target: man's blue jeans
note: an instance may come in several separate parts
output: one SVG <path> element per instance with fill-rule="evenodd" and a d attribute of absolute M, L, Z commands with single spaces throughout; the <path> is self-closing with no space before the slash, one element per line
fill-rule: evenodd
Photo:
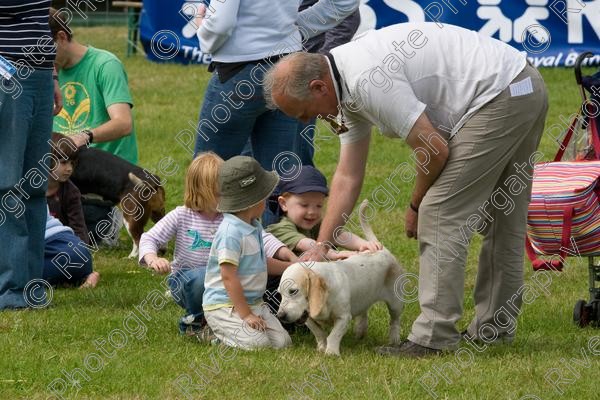
<path fill-rule="evenodd" d="M 48 170 L 44 168 L 43 158 L 49 151 L 49 142 L 52 126 L 53 92 L 52 70 L 35 70 L 25 79 L 13 77 L 10 81 L 0 78 L 0 288 L 0 309 L 13 308 L 22 308 L 42 303 L 45 298 L 42 285 L 31 285 L 37 289 L 24 292 L 24 288 L 33 280 L 42 278 L 44 247 L 44 235 L 47 213 L 47 208 L 45 195 Z"/>
<path fill-rule="evenodd" d="M 201 152 L 213 151 L 225 160 L 235 156 L 241 155 L 247 142 L 250 141 L 252 154 L 265 170 L 276 170 L 281 176 L 283 171 L 294 169 L 300 154 L 299 148 L 301 138 L 297 135 L 298 121 L 285 115 L 281 111 L 268 109 L 263 95 L 262 84 L 263 75 L 269 64 L 250 63 L 225 83 L 221 83 L 215 71 L 208 84 L 201 109 L 196 138 L 195 155 Z M 271 221 L 267 210 L 263 216 L 263 221 Z"/>
<path fill-rule="evenodd" d="M 168 277 L 168 282 L 172 296 L 177 304 L 186 310 L 186 315 L 180 319 L 179 326 L 180 333 L 185 333 L 189 325 L 195 328 L 201 328 L 205 323 L 202 302 L 204 290 L 204 283 L 206 268 L 191 268 L 187 269 L 181 269 L 174 272 Z"/>

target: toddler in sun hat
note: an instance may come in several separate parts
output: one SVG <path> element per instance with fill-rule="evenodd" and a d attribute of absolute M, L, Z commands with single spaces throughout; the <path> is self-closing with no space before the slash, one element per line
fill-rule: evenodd
<path fill-rule="evenodd" d="M 266 172 L 254 158 L 243 156 L 236 156 L 224 162 L 219 169 L 219 180 L 220 195 L 217 210 L 224 213 L 224 218 L 215 235 L 210 252 L 206 273 L 203 305 L 206 320 L 217 337 L 225 344 L 246 349 L 252 349 L 264 347 L 282 348 L 291 345 L 291 337 L 262 300 L 266 287 L 268 272 L 262 237 L 262 227 L 258 220 L 265 208 L 265 202 L 280 181 L 276 172 Z"/>

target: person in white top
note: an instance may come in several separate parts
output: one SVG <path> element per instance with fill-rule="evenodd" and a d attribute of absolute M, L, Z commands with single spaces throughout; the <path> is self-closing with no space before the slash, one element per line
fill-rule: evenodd
<path fill-rule="evenodd" d="M 338 165 L 332 181 L 330 201 L 317 239 L 321 244 L 303 258 L 317 260 L 325 254 L 336 229 L 344 224 L 356 203 L 364 179 L 372 125 L 385 136 L 404 139 L 414 151 L 415 168 L 411 171 L 396 169 L 388 179 L 397 195 L 400 191 L 393 182 L 414 177 L 415 183 L 406 212 L 405 229 L 407 237 L 419 239 L 420 257 L 419 298 L 421 311 L 406 342 L 397 347 L 380 347 L 380 354 L 418 357 L 456 348 L 461 338 L 455 324 L 461 318 L 463 309 L 464 271 L 469 242 L 474 232 L 483 235 L 475 293 L 476 315 L 462 338 L 488 343 L 513 339 L 520 310 L 523 279 L 523 252 L 533 164 L 540 158 L 536 150 L 543 130 L 547 108 L 547 97 L 544 83 L 538 71 L 527 63 L 525 55 L 504 43 L 468 30 L 447 24 L 440 28 L 434 23 L 404 23 L 369 32 L 344 45 L 335 48 L 327 55 L 293 54 L 283 58 L 268 71 L 263 82 L 265 97 L 269 105 L 301 120 L 320 116 L 330 121 L 340 135 L 341 147 Z"/>
<path fill-rule="evenodd" d="M 358 8 L 360 0 L 319 0 L 313 6 L 298 12 L 300 1 L 244 0 L 220 0 L 211 2 L 208 8 L 200 4 L 195 19 L 200 47 L 204 53 L 210 53 L 212 60 L 208 70 L 214 72 L 207 86 L 201 107 L 194 152 L 213 151 L 225 160 L 249 151 L 265 170 L 273 170 L 280 164 L 281 155 L 290 152 L 301 153 L 300 139 L 296 133 L 299 122 L 278 111 L 267 109 L 261 87 L 264 71 L 283 55 L 293 52 L 301 51 L 306 40 L 332 29 Z M 278 221 L 270 206 L 261 219 L 265 227 Z"/>

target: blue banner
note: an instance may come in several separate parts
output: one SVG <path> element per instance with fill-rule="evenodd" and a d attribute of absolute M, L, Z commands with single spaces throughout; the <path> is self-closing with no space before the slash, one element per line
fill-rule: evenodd
<path fill-rule="evenodd" d="M 436 1 L 406 0 L 362 0 L 360 10 L 362 19 L 359 32 L 403 22 L 433 21 L 441 25 L 448 23 L 475 30 L 503 41 L 520 50 L 527 52 L 529 58 L 535 66 L 553 67 L 560 66 L 572 67 L 579 53 L 590 51 L 596 55 L 585 60 L 584 65 L 600 65 L 600 0 L 589 1 L 577 0 L 443 0 Z M 148 59 L 159 62 L 170 61 L 184 63 L 210 63 L 210 55 L 201 52 L 192 19 L 199 1 L 172 0 L 168 1 L 144 0 L 140 26 L 140 36 Z"/>

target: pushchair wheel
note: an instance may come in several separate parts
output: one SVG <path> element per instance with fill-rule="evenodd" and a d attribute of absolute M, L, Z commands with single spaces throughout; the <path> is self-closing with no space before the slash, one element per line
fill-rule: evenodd
<path fill-rule="evenodd" d="M 573 313 L 573 319 L 574 323 L 580 327 L 584 327 L 590 324 L 590 308 L 585 300 L 580 300 L 576 302 Z"/>
<path fill-rule="evenodd" d="M 591 316 L 590 320 L 594 322 L 594 326 L 595 325 L 599 322 L 600 322 L 600 300 L 593 300 L 588 306 L 591 312 Z"/>

